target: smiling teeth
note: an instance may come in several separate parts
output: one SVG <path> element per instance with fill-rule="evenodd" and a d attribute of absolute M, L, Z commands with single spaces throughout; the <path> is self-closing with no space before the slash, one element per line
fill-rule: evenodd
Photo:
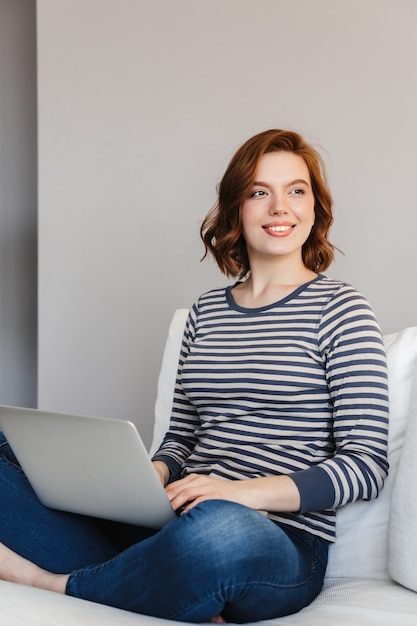
<path fill-rule="evenodd" d="M 283 225 L 284 226 L 276 226 L 266 227 L 267 231 L 268 230 L 279 232 L 286 231 L 292 228 L 291 226 L 287 226 Z"/>

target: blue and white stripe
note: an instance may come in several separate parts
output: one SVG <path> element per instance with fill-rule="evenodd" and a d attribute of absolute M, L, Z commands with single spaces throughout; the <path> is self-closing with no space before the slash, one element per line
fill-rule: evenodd
<path fill-rule="evenodd" d="M 163 459 L 173 472 L 180 469 L 182 475 L 199 472 L 227 479 L 242 479 L 280 474 L 291 474 L 301 492 L 302 512 L 293 515 L 270 513 L 271 518 L 309 531 L 333 542 L 335 535 L 334 509 L 357 499 L 370 499 L 377 496 L 387 473 L 387 442 L 388 398 L 386 360 L 380 331 L 367 301 L 352 287 L 342 282 L 320 275 L 278 303 L 257 309 L 245 309 L 235 304 L 230 288 L 215 290 L 201 296 L 190 313 L 183 340 L 170 429 L 155 458 Z"/>

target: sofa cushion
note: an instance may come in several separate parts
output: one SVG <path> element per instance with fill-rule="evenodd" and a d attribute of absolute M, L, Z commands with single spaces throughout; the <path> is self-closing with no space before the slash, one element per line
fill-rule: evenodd
<path fill-rule="evenodd" d="M 412 590 L 417 591 L 417 499 L 414 492 L 417 482 L 417 370 L 414 377 L 408 420 L 403 449 L 394 486 L 388 532 L 388 570 L 393 579 Z"/>
<path fill-rule="evenodd" d="M 155 453 L 161 442 L 168 428 L 172 406 L 173 396 L 179 358 L 179 354 L 185 325 L 189 313 L 188 309 L 179 309 L 175 311 L 170 324 L 163 354 L 161 367 L 158 380 L 153 437 L 149 453 L 151 457 Z"/>

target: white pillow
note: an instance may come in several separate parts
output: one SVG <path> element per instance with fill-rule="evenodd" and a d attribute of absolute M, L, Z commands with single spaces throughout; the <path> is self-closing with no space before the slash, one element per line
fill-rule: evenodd
<path fill-rule="evenodd" d="M 188 309 L 179 309 L 175 311 L 169 327 L 167 340 L 165 346 L 158 380 L 157 395 L 155 406 L 155 416 L 153 438 L 149 453 L 151 458 L 158 448 L 169 426 L 176 377 L 177 373 L 180 349 L 185 325 L 189 311 Z"/>
<path fill-rule="evenodd" d="M 387 353 L 390 396 L 390 424 L 389 449 L 390 473 L 384 488 L 379 497 L 371 502 L 356 502 L 340 509 L 337 514 L 337 543 L 331 547 L 327 574 L 327 578 L 359 577 L 387 579 L 387 538 L 389 513 L 393 485 L 402 449 L 410 402 L 411 384 L 417 361 L 417 327 L 412 327 L 383 337 Z M 188 314 L 188 309 L 180 309 L 175 312 L 169 331 L 158 382 L 158 389 L 155 413 L 154 435 L 150 451 L 151 455 L 155 452 L 168 428 L 180 348 L 184 327 Z"/>
<path fill-rule="evenodd" d="M 417 483 L 417 369 L 416 369 L 411 397 L 408 422 L 402 455 L 400 460 L 392 497 L 391 511 L 388 529 L 388 571 L 393 579 L 407 588 L 417 591 L 417 499 L 415 494 Z"/>

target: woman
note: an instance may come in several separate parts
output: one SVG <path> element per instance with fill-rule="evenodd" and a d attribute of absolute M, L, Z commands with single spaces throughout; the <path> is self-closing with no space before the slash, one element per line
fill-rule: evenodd
<path fill-rule="evenodd" d="M 43 509 L 32 495 L 7 445 L 0 475 L 3 504 L 0 537 L 6 545 L 0 549 L 0 577 L 139 612 L 181 621 L 253 621 L 294 613 L 312 601 L 322 588 L 329 546 L 335 539 L 335 509 L 349 502 L 377 497 L 387 474 L 387 393 L 386 362 L 380 331 L 367 301 L 351 286 L 321 274 L 333 260 L 333 247 L 327 239 L 332 220 L 331 201 L 320 155 L 295 132 L 270 129 L 248 140 L 233 157 L 219 186 L 218 201 L 201 226 L 202 240 L 224 274 L 240 279 L 232 286 L 203 294 L 190 312 L 183 340 L 170 429 L 152 461 L 179 517 L 156 533 L 132 528 L 131 546 L 122 550 L 96 521 Z M 30 542 L 24 538 L 31 527 L 36 533 Z"/>

